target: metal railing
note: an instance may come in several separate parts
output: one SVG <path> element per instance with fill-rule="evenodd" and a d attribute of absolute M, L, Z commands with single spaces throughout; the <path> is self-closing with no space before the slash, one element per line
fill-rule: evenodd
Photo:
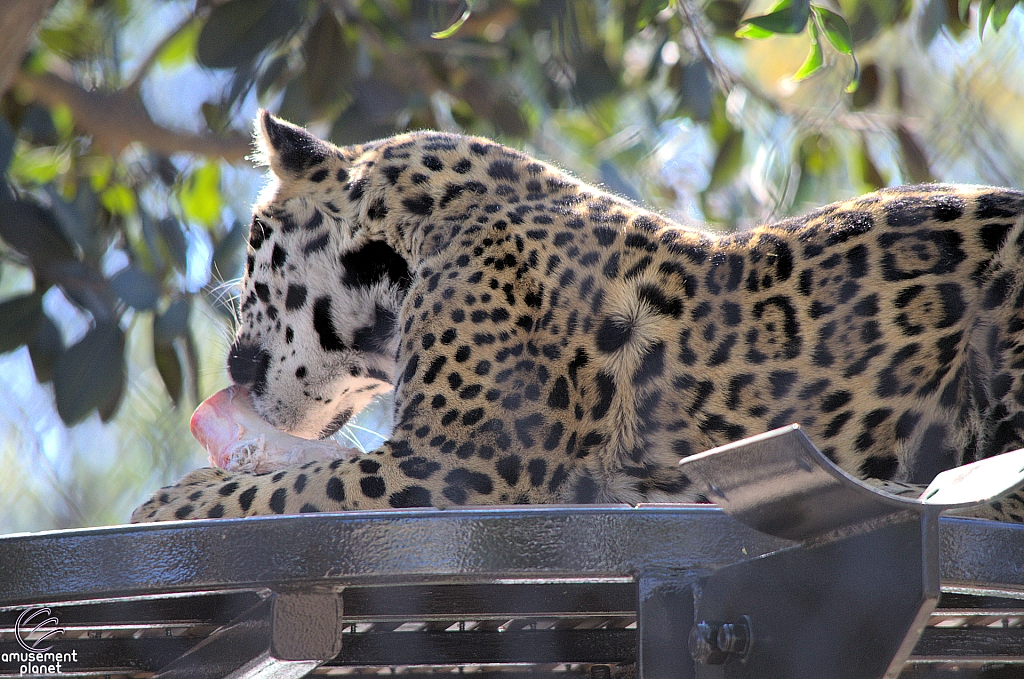
<path fill-rule="evenodd" d="M 873 491 L 830 467 L 795 428 L 754 438 L 688 464 L 687 473 L 727 510 L 708 505 L 552 506 L 370 512 L 197 521 L 53 532 L 0 538 L 0 676 L 18 676 L 30 664 L 49 674 L 45 656 L 33 663 L 22 644 L 60 654 L 62 674 L 179 677 L 297 677 L 308 673 L 353 675 L 467 673 L 490 679 L 631 676 L 653 679 L 873 677 L 1024 677 L 1024 526 L 938 516 L 944 506 L 900 499 Z M 959 487 L 948 482 L 937 496 L 950 497 Z M 46 607 L 27 626 L 17 621 Z M 54 620 L 32 634 L 31 627 L 51 616 Z"/>

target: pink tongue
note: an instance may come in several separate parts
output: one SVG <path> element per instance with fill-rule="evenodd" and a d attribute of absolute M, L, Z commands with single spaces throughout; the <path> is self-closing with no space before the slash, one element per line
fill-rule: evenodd
<path fill-rule="evenodd" d="M 273 431 L 273 427 L 260 418 L 253 408 L 249 393 L 245 388 L 235 385 L 217 392 L 199 405 L 190 420 L 190 430 L 193 435 L 209 453 L 209 460 L 212 466 L 221 466 L 229 449 L 236 444 L 244 437 L 252 438 L 266 432 Z"/>
<path fill-rule="evenodd" d="M 352 459 L 359 451 L 342 447 L 334 440 L 309 440 L 296 437 L 275 428 L 264 420 L 255 410 L 249 393 L 245 388 L 235 385 L 219 391 L 199 405 L 191 419 L 191 432 L 209 453 L 209 465 L 233 471 L 266 472 L 315 460 Z"/>

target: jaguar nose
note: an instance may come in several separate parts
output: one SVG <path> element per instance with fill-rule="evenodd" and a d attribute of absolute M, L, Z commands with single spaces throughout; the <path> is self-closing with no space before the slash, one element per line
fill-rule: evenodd
<path fill-rule="evenodd" d="M 265 350 L 250 342 L 236 341 L 230 347 L 227 360 L 228 373 L 234 383 L 247 388 L 257 397 L 265 391 L 267 374 L 270 361 L 270 354 Z"/>

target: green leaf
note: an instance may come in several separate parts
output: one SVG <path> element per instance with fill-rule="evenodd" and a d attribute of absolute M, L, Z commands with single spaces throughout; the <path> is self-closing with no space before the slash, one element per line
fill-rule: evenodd
<path fill-rule="evenodd" d="M 436 31 L 429 36 L 438 40 L 446 38 L 450 38 L 455 35 L 473 12 L 473 6 L 476 2 L 467 2 L 466 10 L 462 14 L 452 26 L 448 27 L 442 31 Z"/>
<path fill-rule="evenodd" d="M 112 379 L 109 390 L 106 393 L 105 399 L 97 405 L 97 410 L 102 422 L 107 423 L 112 420 L 117 411 L 124 393 L 126 385 L 126 372 L 122 363 L 121 369 L 116 379 Z"/>
<path fill-rule="evenodd" d="M 41 43 L 50 49 L 59 54 L 67 56 L 74 56 L 78 51 L 78 41 L 75 36 L 77 32 L 68 27 L 56 28 L 43 27 L 39 32 L 37 37 Z"/>
<path fill-rule="evenodd" d="M 713 25 L 717 35 L 725 37 L 735 34 L 737 30 L 744 11 L 742 3 L 737 0 L 712 0 L 704 6 L 704 14 Z"/>
<path fill-rule="evenodd" d="M 64 350 L 63 341 L 59 330 L 53 321 L 44 313 L 35 336 L 28 344 L 29 353 L 37 381 L 42 385 L 52 380 L 57 360 Z"/>
<path fill-rule="evenodd" d="M 766 14 L 748 18 L 743 23 L 752 25 L 773 33 L 796 34 L 804 30 L 810 13 L 810 5 L 809 0 L 780 0 L 771 6 Z"/>
<path fill-rule="evenodd" d="M 283 86 L 283 82 L 279 82 L 286 73 L 288 65 L 288 59 L 287 55 L 281 55 L 274 58 L 263 70 L 257 79 L 256 84 L 256 88 L 257 100 L 262 101 L 267 93 L 272 88 L 278 88 Z"/>
<path fill-rule="evenodd" d="M 89 189 L 84 179 L 79 179 L 76 186 L 75 195 L 71 202 L 66 201 L 55 185 L 47 185 L 44 190 L 49 200 L 48 210 L 53 216 L 62 234 L 76 247 L 82 251 L 84 258 L 99 261 L 109 246 L 109 241 L 99 236 L 98 232 L 103 227 L 98 223 L 105 220 L 99 214 L 97 195 Z"/>
<path fill-rule="evenodd" d="M 205 102 L 201 104 L 200 109 L 208 128 L 215 133 L 221 134 L 228 128 L 231 123 L 231 113 L 228 105 L 223 102 Z"/>
<path fill-rule="evenodd" d="M 88 174 L 90 187 L 95 193 L 99 193 L 109 185 L 111 176 L 114 168 L 114 163 L 112 157 L 105 155 L 91 155 L 80 158 L 78 165 L 80 169 L 84 171 Z"/>
<path fill-rule="evenodd" d="M 0 303 L 0 354 L 16 349 L 32 340 L 35 336 L 44 317 L 40 294 L 34 292 L 28 294 L 17 296 Z"/>
<path fill-rule="evenodd" d="M 670 5 L 675 5 L 675 0 L 642 0 L 638 11 L 636 25 L 638 29 L 642 29 L 647 26 L 654 17 Z"/>
<path fill-rule="evenodd" d="M 182 298 L 172 303 L 165 312 L 154 317 L 153 330 L 154 361 L 167 391 L 176 407 L 180 404 L 185 383 L 184 377 L 186 370 L 181 354 L 181 350 L 176 344 L 176 340 L 184 338 L 183 347 L 187 353 L 192 350 L 191 343 L 191 336 L 188 325 L 191 307 L 189 300 Z M 197 372 L 191 372 L 194 384 Z M 190 356 L 190 364 L 194 362 L 194 356 Z"/>
<path fill-rule="evenodd" d="M 214 7 L 199 34 L 196 45 L 196 57 L 202 65 L 213 68 L 238 68 L 252 61 L 272 43 L 282 38 L 300 24 L 302 17 L 297 4 L 291 0 L 230 0 Z"/>
<path fill-rule="evenodd" d="M 175 267 L 180 272 L 184 274 L 187 268 L 187 262 L 188 246 L 181 222 L 171 216 L 158 221 L 157 225 L 161 238 L 166 246 Z"/>
<path fill-rule="evenodd" d="M 191 379 L 186 383 L 191 387 L 189 393 L 192 403 L 197 404 L 200 402 L 199 393 L 199 368 L 198 353 L 196 349 L 195 341 L 191 331 L 187 331 L 184 336 L 184 343 L 183 347 L 184 357 L 183 361 L 187 369 L 187 373 Z"/>
<path fill-rule="evenodd" d="M 851 55 L 853 61 L 854 71 L 850 82 L 845 89 L 845 93 L 853 93 L 859 88 L 860 80 L 860 67 L 855 55 Z"/>
<path fill-rule="evenodd" d="M 994 5 L 994 0 L 981 0 L 978 17 L 978 22 L 979 38 L 983 37 L 985 27 L 988 21 L 989 15 Z"/>
<path fill-rule="evenodd" d="M 880 87 L 879 69 L 875 63 L 868 63 L 862 70 L 860 74 L 860 80 L 856 91 L 851 99 L 851 103 L 854 110 L 861 110 L 877 103 Z"/>
<path fill-rule="evenodd" d="M 79 423 L 86 418 L 93 409 L 102 409 L 101 416 L 105 415 L 107 419 L 112 415 L 123 391 L 125 378 L 124 347 L 124 336 L 116 322 L 98 323 L 78 342 L 61 354 L 56 363 L 53 376 L 56 405 L 61 419 L 69 426 Z"/>
<path fill-rule="evenodd" d="M 76 255 L 72 246 L 61 231 L 53 214 L 35 203 L 24 200 L 0 201 L 0 236 L 8 245 L 27 257 L 37 273 L 44 271 L 56 262 L 74 260 Z"/>
<path fill-rule="evenodd" d="M 995 5 L 991 17 L 993 28 L 997 31 L 1001 29 L 1005 23 L 1009 14 L 1017 3 L 1018 0 L 995 0 Z"/>
<path fill-rule="evenodd" d="M 128 187 L 122 184 L 112 184 L 102 191 L 99 196 L 101 205 L 114 215 L 127 216 L 134 214 L 137 208 L 136 198 L 134 192 Z"/>
<path fill-rule="evenodd" d="M 172 342 L 160 342 L 157 335 L 154 331 L 154 343 L 153 348 L 155 365 L 175 408 L 180 404 L 184 383 L 184 373 L 179 356 Z"/>
<path fill-rule="evenodd" d="M 187 332 L 191 306 L 187 299 L 181 298 L 172 303 L 163 314 L 157 315 L 154 319 L 154 334 L 156 341 L 167 344 L 173 342 L 174 339 L 182 336 Z"/>
<path fill-rule="evenodd" d="M 736 31 L 735 36 L 740 38 L 751 39 L 766 39 L 774 36 L 775 32 L 767 30 L 751 24 L 746 24 Z"/>
<path fill-rule="evenodd" d="M 154 279 L 133 263 L 110 278 L 110 288 L 120 299 L 133 308 L 139 310 L 150 310 L 154 308 L 159 298 L 160 292 L 160 287 Z"/>
<path fill-rule="evenodd" d="M 958 0 L 958 6 L 959 16 L 962 22 L 966 22 L 968 15 L 969 10 L 972 0 Z"/>
<path fill-rule="evenodd" d="M 829 42 L 839 52 L 851 56 L 853 52 L 853 38 L 851 30 L 845 19 L 841 15 L 819 6 L 812 6 L 818 23 Z"/>
<path fill-rule="evenodd" d="M 59 285 L 67 297 L 78 306 L 89 311 L 98 323 L 112 321 L 116 318 L 115 311 L 116 300 L 110 288 L 110 284 L 95 267 L 88 263 L 77 260 L 66 260 L 53 263 L 47 268 L 46 274 L 53 282 Z"/>
<path fill-rule="evenodd" d="M 717 156 L 713 165 L 708 189 L 718 188 L 730 181 L 739 171 L 742 166 L 743 154 L 743 141 L 744 135 L 742 130 L 733 128 L 720 144 Z"/>
<path fill-rule="evenodd" d="M 907 171 L 908 179 L 914 183 L 925 183 L 933 180 L 926 154 L 913 134 L 904 125 L 898 125 L 895 130 L 904 161 L 903 165 Z"/>
<path fill-rule="evenodd" d="M 38 38 L 46 47 L 71 60 L 86 60 L 101 54 L 104 47 L 103 30 L 99 12 L 77 11 L 74 17 L 56 21 L 56 25 L 45 25 L 39 32 Z"/>
<path fill-rule="evenodd" d="M 157 64 L 166 69 L 171 69 L 184 65 L 195 53 L 196 45 L 202 26 L 198 20 L 193 20 L 180 27 L 175 34 L 164 46 L 157 58 Z"/>
<path fill-rule="evenodd" d="M 69 140 L 74 131 L 74 124 L 73 115 L 70 108 L 64 104 L 57 104 L 50 109 L 51 117 L 53 125 L 58 135 L 61 140 Z"/>
<path fill-rule="evenodd" d="M 918 32 L 922 45 L 928 46 L 937 34 L 944 24 L 952 26 L 951 18 L 948 13 L 947 0 L 926 0 L 923 12 L 921 12 Z"/>
<path fill-rule="evenodd" d="M 809 33 L 811 41 L 811 46 L 808 55 L 800 69 L 791 77 L 795 81 L 801 81 L 811 76 L 823 67 L 823 53 L 820 45 L 818 29 L 815 21 L 809 24 Z"/>
<path fill-rule="evenodd" d="M 305 83 L 307 99 L 313 107 L 322 113 L 333 107 L 338 111 L 347 89 L 356 71 L 354 50 L 348 48 L 340 24 L 332 11 L 328 10 L 323 12 L 311 29 L 303 47 L 306 63 Z"/>
<path fill-rule="evenodd" d="M 153 271 L 158 278 L 163 278 L 169 257 L 167 246 L 161 234 L 157 222 L 148 212 L 143 210 L 139 214 L 142 238 L 132 243 L 132 260 L 143 262 L 147 269 Z"/>
<path fill-rule="evenodd" d="M 179 199 L 185 218 L 207 227 L 211 226 L 219 220 L 222 206 L 222 198 L 220 192 L 220 170 L 217 164 L 212 162 L 201 165 L 191 173 L 185 181 L 179 193 Z"/>
<path fill-rule="evenodd" d="M 0 176 L 7 170 L 13 156 L 15 137 L 13 131 L 5 118 L 0 117 Z"/>
<path fill-rule="evenodd" d="M 872 189 L 878 189 L 886 186 L 886 182 L 881 175 L 870 154 L 866 141 L 862 135 L 859 151 L 860 169 L 861 180 Z"/>
<path fill-rule="evenodd" d="M 48 146 L 25 149 L 15 153 L 13 160 L 10 165 L 10 175 L 24 184 L 45 184 L 50 182 L 60 175 L 68 171 L 70 164 L 69 156 L 55 147 Z"/>

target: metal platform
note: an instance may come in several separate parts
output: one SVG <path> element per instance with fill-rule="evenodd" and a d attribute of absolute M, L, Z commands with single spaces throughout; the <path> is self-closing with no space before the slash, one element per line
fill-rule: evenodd
<path fill-rule="evenodd" d="M 790 540 L 760 532 L 711 505 L 556 506 L 372 512 L 196 521 L 51 532 L 0 538 L 0 676 L 22 675 L 23 642 L 63 654 L 62 675 L 148 677 L 299 677 L 307 673 L 351 675 L 465 673 L 488 679 L 549 679 L 637 674 L 644 679 L 736 677 L 1024 677 L 1024 526 L 912 513 L 895 504 L 895 512 L 880 518 L 868 512 L 843 529 L 821 525 Z M 17 618 L 42 607 L 55 621 L 30 635 Z M 64 632 L 40 639 L 40 634 L 59 626 Z M 758 521 L 772 518 L 762 505 Z M 734 487 L 717 488 L 735 499 Z"/>

